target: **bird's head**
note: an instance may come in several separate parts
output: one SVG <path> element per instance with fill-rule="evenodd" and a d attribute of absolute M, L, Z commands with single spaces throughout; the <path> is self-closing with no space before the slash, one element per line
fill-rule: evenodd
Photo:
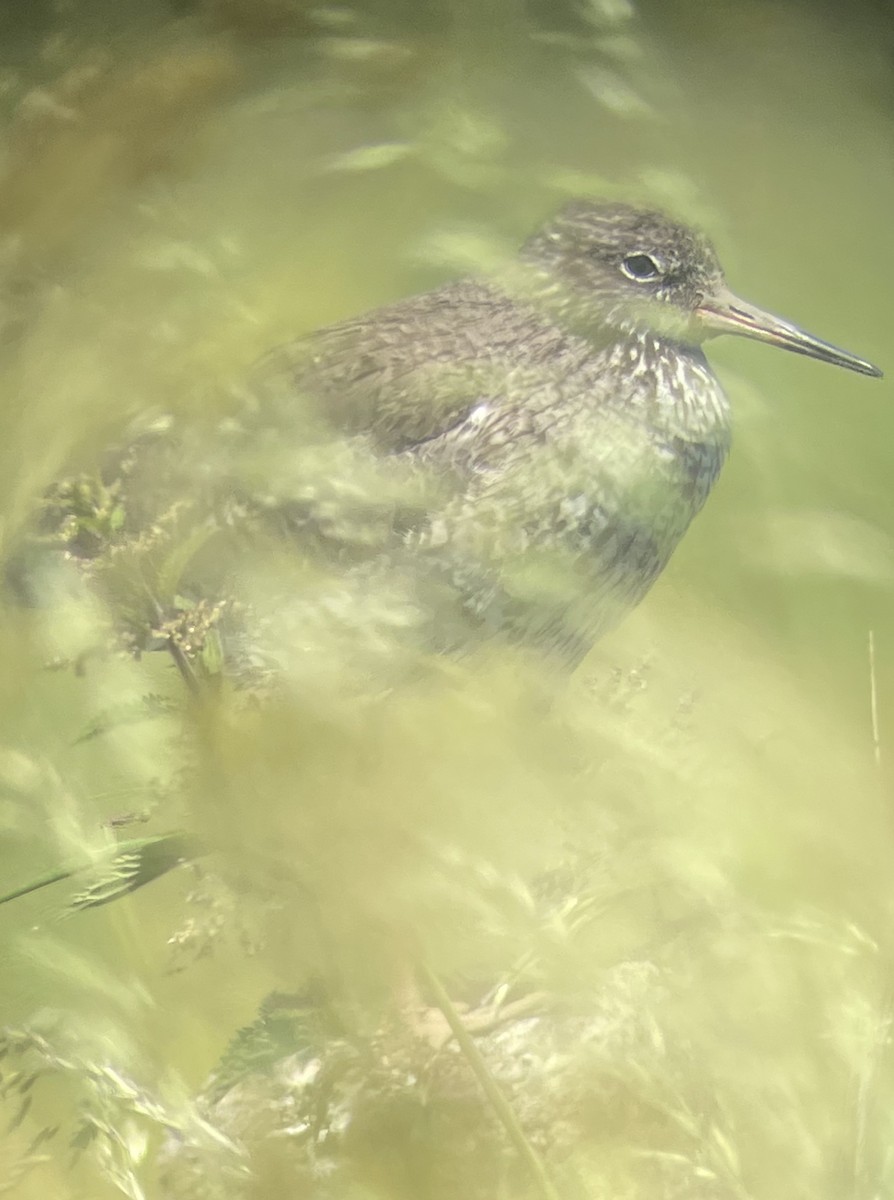
<path fill-rule="evenodd" d="M 743 335 L 869 375 L 879 376 L 883 373 L 872 364 L 811 335 L 792 324 L 737 298 L 728 288 L 714 248 L 700 233 L 655 211 L 642 210 L 623 204 L 591 200 L 573 200 L 523 245 L 519 257 L 538 297 L 581 331 L 600 336 L 607 330 L 623 335 L 651 332 L 694 346 L 709 337 L 726 332 Z"/>

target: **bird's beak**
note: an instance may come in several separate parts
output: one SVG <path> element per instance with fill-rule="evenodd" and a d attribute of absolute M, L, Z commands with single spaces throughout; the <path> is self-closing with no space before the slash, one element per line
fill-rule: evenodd
<path fill-rule="evenodd" d="M 734 333 L 774 345 L 873 377 L 882 377 L 883 372 L 870 362 L 815 337 L 786 321 L 739 299 L 726 288 L 705 300 L 694 312 L 710 333 Z"/>

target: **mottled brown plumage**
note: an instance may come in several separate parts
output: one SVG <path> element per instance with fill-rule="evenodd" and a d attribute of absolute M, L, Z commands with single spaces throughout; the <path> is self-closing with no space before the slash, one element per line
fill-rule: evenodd
<path fill-rule="evenodd" d="M 397 514 L 375 561 L 416 575 L 421 603 L 431 603 L 431 589 L 455 608 L 452 619 L 432 610 L 433 641 L 443 650 L 493 634 L 538 645 L 572 663 L 646 593 L 708 496 L 727 455 L 730 437 L 729 405 L 699 346 L 708 335 L 735 331 L 871 375 L 878 369 L 738 300 L 728 292 L 714 251 L 699 234 L 657 213 L 596 201 L 574 201 L 529 240 L 515 261 L 493 277 L 465 279 L 350 320 L 275 351 L 259 367 L 258 380 L 283 403 L 302 397 L 332 432 L 347 439 L 374 463 L 421 483 L 424 500 Z"/>

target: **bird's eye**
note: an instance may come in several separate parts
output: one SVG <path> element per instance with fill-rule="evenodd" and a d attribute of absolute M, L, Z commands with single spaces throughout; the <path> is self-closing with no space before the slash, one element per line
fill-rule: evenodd
<path fill-rule="evenodd" d="M 622 272 L 629 278 L 637 282 L 645 282 L 655 280 L 663 274 L 659 265 L 653 257 L 644 253 L 636 253 L 627 256 L 622 260 L 621 267 Z"/>

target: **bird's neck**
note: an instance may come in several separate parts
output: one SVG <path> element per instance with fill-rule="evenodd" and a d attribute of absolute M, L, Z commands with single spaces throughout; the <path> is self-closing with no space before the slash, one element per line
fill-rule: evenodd
<path fill-rule="evenodd" d="M 605 373 L 616 377 L 618 382 L 616 391 L 619 401 L 646 416 L 652 425 L 686 441 L 728 443 L 731 412 L 726 394 L 699 347 L 651 332 L 632 330 L 614 339 L 598 351 Z"/>
<path fill-rule="evenodd" d="M 729 401 L 699 346 L 688 340 L 689 323 L 671 312 L 657 329 L 653 326 L 662 313 L 643 312 L 641 324 L 628 305 L 613 305 L 608 299 L 602 312 L 593 302 L 577 306 L 567 288 L 562 287 L 553 276 L 522 261 L 513 263 L 499 276 L 489 281 L 494 296 L 509 297 L 533 318 L 533 325 L 544 320 L 562 335 L 587 347 L 594 366 L 604 377 L 617 377 L 615 392 L 619 404 L 627 405 L 686 440 L 729 441 Z"/>

